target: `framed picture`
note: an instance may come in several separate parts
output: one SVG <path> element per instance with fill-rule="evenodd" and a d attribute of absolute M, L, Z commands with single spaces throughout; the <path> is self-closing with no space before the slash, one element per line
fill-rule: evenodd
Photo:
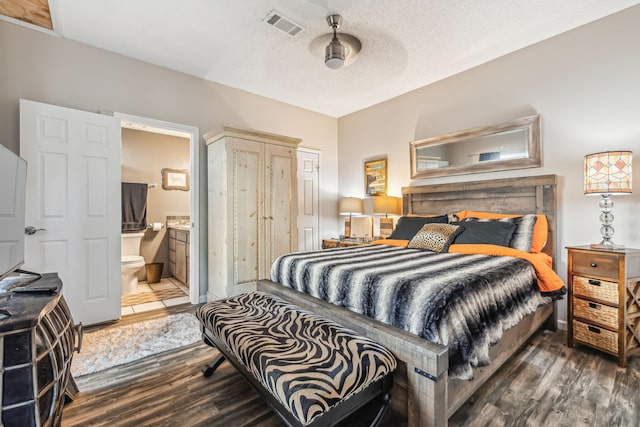
<path fill-rule="evenodd" d="M 189 191 L 189 174 L 188 170 L 183 170 L 164 168 L 161 170 L 162 174 L 162 188 L 165 190 L 176 190 Z"/>
<path fill-rule="evenodd" d="M 365 187 L 365 193 L 370 196 L 385 195 L 387 194 L 387 159 L 378 159 L 380 160 L 365 161 L 364 165 Z"/>

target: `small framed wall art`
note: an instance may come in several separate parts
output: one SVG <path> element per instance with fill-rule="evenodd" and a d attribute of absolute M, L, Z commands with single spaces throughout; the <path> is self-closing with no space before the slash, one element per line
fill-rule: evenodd
<path fill-rule="evenodd" d="M 185 169 L 185 170 L 172 169 L 166 168 L 161 169 L 162 175 L 162 188 L 165 190 L 176 190 L 189 191 L 189 171 Z"/>
<path fill-rule="evenodd" d="M 365 161 L 364 165 L 365 187 L 365 193 L 369 196 L 387 195 L 387 158 L 383 159 Z"/>

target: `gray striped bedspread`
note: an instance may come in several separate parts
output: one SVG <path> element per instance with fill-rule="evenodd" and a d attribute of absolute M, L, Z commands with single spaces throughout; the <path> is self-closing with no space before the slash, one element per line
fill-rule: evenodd
<path fill-rule="evenodd" d="M 539 295 L 534 267 L 525 260 L 509 257 L 441 253 L 383 245 L 362 246 L 318 251 L 294 253 L 281 256 L 272 265 L 271 280 L 336 305 L 410 332 L 434 343 L 449 346 L 449 375 L 461 379 L 473 379 L 473 367 L 485 365 L 490 362 L 489 347 L 500 339 L 504 332 L 543 304 L 550 303 L 552 299 Z"/>

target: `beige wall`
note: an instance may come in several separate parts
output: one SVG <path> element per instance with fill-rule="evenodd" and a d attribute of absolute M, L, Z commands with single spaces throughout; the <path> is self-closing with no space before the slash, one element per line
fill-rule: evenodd
<path fill-rule="evenodd" d="M 337 227 L 335 194 L 337 190 L 337 120 L 333 118 L 146 63 L 8 23 L 0 20 L 0 137 L 1 143 L 15 152 L 19 151 L 19 98 L 95 112 L 110 111 L 199 127 L 201 135 L 222 123 L 229 125 L 301 138 L 301 146 L 321 150 L 320 201 L 321 228 L 331 234 Z M 201 261 L 200 282 L 201 294 L 206 288 L 207 281 L 206 248 L 206 148 L 201 140 L 200 149 L 200 249 Z"/>
<path fill-rule="evenodd" d="M 391 100 L 339 119 L 339 159 L 353 159 L 340 162 L 339 177 L 341 195 L 363 196 L 362 162 L 366 159 L 382 155 L 389 156 L 389 194 L 400 195 L 401 186 L 556 173 L 559 177 L 559 241 L 557 245 L 557 267 L 562 277 L 566 278 L 566 246 L 592 243 L 600 240 L 598 198 L 583 196 L 583 158 L 585 154 L 614 149 L 630 149 L 634 151 L 634 163 L 640 166 L 640 55 L 637 47 L 640 36 L 640 5 L 532 46 Z M 409 165 L 409 141 L 479 126 L 495 124 L 539 112 L 542 118 L 543 168 L 429 179 L 411 183 Z M 615 241 L 631 247 L 640 247 L 640 228 L 637 224 L 640 205 L 640 173 L 636 172 L 633 184 L 635 191 L 630 197 L 615 197 Z M 562 301 L 560 316 L 564 321 L 566 302 Z"/>
<path fill-rule="evenodd" d="M 159 222 L 166 225 L 166 216 L 189 216 L 190 210 L 190 191 L 174 190 L 163 190 L 162 185 L 162 175 L 161 170 L 165 168 L 176 169 L 190 169 L 190 139 L 129 129 L 122 129 L 122 138 L 121 181 L 153 184 L 157 184 L 148 190 L 147 201 L 147 220 L 149 224 Z M 163 262 L 163 277 L 169 275 L 168 251 L 168 234 L 166 227 L 158 231 L 147 229 L 141 245 L 141 254 L 145 259 L 145 263 L 158 262 Z M 144 277 L 145 273 L 143 268 L 139 274 Z"/>

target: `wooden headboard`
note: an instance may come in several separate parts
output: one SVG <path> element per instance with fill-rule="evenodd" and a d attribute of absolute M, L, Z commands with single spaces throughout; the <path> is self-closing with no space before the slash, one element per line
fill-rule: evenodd
<path fill-rule="evenodd" d="M 478 181 L 404 187 L 402 189 L 404 214 L 440 214 L 451 213 L 463 210 L 486 211 L 499 213 L 522 214 L 534 213 L 546 215 L 549 225 L 547 243 L 542 251 L 554 258 L 556 250 L 556 238 L 557 206 L 556 197 L 557 175 L 542 175 L 538 176 Z"/>

